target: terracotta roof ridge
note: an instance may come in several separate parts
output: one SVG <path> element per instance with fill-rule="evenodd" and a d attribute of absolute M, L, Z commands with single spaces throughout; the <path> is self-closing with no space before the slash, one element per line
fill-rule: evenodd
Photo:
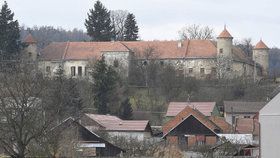
<path fill-rule="evenodd" d="M 187 43 L 186 47 L 186 51 L 184 57 L 186 59 L 188 52 L 189 48 L 190 40 L 187 39 L 186 41 Z"/>
<path fill-rule="evenodd" d="M 66 46 L 64 50 L 63 57 L 62 55 L 62 60 L 64 60 L 67 54 L 70 43 L 71 42 L 67 41 Z"/>

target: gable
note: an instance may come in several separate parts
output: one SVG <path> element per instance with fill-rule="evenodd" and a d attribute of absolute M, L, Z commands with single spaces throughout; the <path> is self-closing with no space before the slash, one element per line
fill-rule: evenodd
<path fill-rule="evenodd" d="M 168 135 L 216 135 L 215 133 L 203 124 L 196 118 L 192 115 L 191 115 L 188 117 L 177 126 L 168 133 Z"/>

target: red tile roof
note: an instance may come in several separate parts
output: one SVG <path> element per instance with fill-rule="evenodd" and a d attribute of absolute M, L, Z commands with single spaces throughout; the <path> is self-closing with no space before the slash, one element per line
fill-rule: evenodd
<path fill-rule="evenodd" d="M 32 44 L 37 42 L 31 34 L 29 34 L 25 37 L 24 42 L 25 43 Z"/>
<path fill-rule="evenodd" d="M 227 122 L 226 121 L 224 117 L 212 116 L 210 116 L 209 119 L 210 120 L 214 123 L 219 127 L 222 129 L 223 133 L 230 133 L 232 128 L 232 126 Z"/>
<path fill-rule="evenodd" d="M 194 108 L 198 110 L 203 114 L 206 116 L 211 116 L 211 114 L 213 111 L 216 104 L 215 102 L 170 102 L 167 111 L 166 116 L 175 116 L 183 110 L 184 110 L 184 108 L 188 106 Z"/>
<path fill-rule="evenodd" d="M 222 31 L 218 37 L 219 38 L 233 38 L 226 28 L 226 26 L 223 31 Z"/>
<path fill-rule="evenodd" d="M 42 50 L 41 55 L 41 59 L 46 60 L 60 60 L 62 59 L 67 60 L 83 60 L 100 58 L 103 52 L 127 52 L 129 51 L 124 45 L 119 42 L 53 42 Z"/>
<path fill-rule="evenodd" d="M 115 116 L 107 115 L 90 114 L 86 114 L 86 116 L 87 116 L 95 121 L 105 128 L 106 131 L 146 131 L 148 127 L 149 128 L 150 128 L 149 121 L 147 120 L 123 120 Z"/>
<path fill-rule="evenodd" d="M 236 124 L 235 129 L 236 133 L 243 134 L 254 134 L 259 135 L 259 125 L 258 121 L 252 118 L 237 118 L 236 120 Z"/>
<path fill-rule="evenodd" d="M 83 60 L 100 58 L 103 52 L 134 52 L 136 56 L 142 59 L 148 59 L 152 57 L 147 57 L 150 53 L 147 52 L 152 52 L 154 58 L 163 59 L 172 59 L 195 58 L 215 58 L 217 54 L 216 42 L 208 40 L 186 40 L 184 41 L 142 41 L 120 42 L 58 42 L 54 42 L 49 45 L 42 50 L 40 55 L 41 60 L 62 60 L 60 59 L 69 60 Z M 233 50 L 233 55 L 234 59 L 242 61 L 249 62 L 249 59 L 241 49 L 234 47 Z"/>
<path fill-rule="evenodd" d="M 222 130 L 218 126 L 208 119 L 207 117 L 197 110 L 192 108 L 188 106 L 186 106 L 182 111 L 173 118 L 163 125 L 163 133 L 164 137 L 170 132 L 183 122 L 186 119 L 191 116 L 193 116 L 208 128 L 215 133 L 216 130 Z"/>
<path fill-rule="evenodd" d="M 256 44 L 257 45 L 253 48 L 256 49 L 269 49 L 267 45 L 261 40 Z"/>

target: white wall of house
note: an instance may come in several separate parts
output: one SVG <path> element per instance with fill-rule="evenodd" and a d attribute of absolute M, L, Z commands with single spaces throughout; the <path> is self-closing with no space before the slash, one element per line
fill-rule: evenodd
<path fill-rule="evenodd" d="M 280 143 L 280 139 L 279 135 L 280 131 L 280 93 L 272 99 L 264 108 L 260 110 L 259 114 L 260 128 L 260 142 L 261 154 L 261 158 L 279 158 L 280 150 L 279 152 Z"/>
<path fill-rule="evenodd" d="M 138 139 L 136 140 L 142 141 L 146 139 L 148 139 L 152 137 L 150 132 L 127 132 L 123 131 L 125 132 L 119 131 L 108 131 L 107 133 L 112 137 L 123 137 L 129 139 L 129 138 L 134 139 Z"/>

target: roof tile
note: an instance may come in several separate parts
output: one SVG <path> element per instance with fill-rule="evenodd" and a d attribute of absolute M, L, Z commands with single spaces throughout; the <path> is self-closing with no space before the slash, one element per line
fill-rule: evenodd
<path fill-rule="evenodd" d="M 206 116 L 211 116 L 213 111 L 216 104 L 215 102 L 170 102 L 167 111 L 166 116 L 175 116 L 180 112 L 186 107 L 188 106 L 194 108 L 198 110 Z"/>

